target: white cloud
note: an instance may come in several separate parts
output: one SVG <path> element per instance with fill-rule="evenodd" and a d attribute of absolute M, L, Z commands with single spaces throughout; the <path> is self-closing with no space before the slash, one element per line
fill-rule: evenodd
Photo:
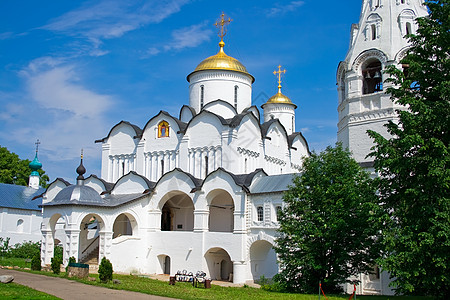
<path fill-rule="evenodd" d="M 74 65 L 65 65 L 60 63 L 60 61 L 47 57 L 32 61 L 27 68 L 20 73 L 26 78 L 29 92 L 32 99 L 45 108 L 50 109 L 57 109 L 71 112 L 76 115 L 85 116 L 91 118 L 103 113 L 113 102 L 112 97 L 105 95 L 98 94 L 87 89 L 81 85 Z"/>
<path fill-rule="evenodd" d="M 209 41 L 213 30 L 206 29 L 206 23 L 202 23 L 179 29 L 173 31 L 171 35 L 172 39 L 169 43 L 160 47 L 152 47 L 147 50 L 147 54 L 150 56 L 156 55 L 164 51 L 165 52 L 173 50 L 180 50 L 186 48 L 192 48 L 197 46 L 201 44 L 206 41 Z"/>
<path fill-rule="evenodd" d="M 0 104 L 2 108 L 0 115 L 0 140 L 7 144 L 28 145 L 38 138 L 42 141 L 41 153 L 47 165 L 44 169 L 53 177 L 58 176 L 72 176 L 61 172 L 66 172 L 68 168 L 63 166 L 68 163 L 75 165 L 81 148 L 85 149 L 86 156 L 90 157 L 91 167 L 90 172 L 97 172 L 99 167 L 94 165 L 99 162 L 101 153 L 99 146 L 94 144 L 95 140 L 103 137 L 112 124 L 107 118 L 107 110 L 114 106 L 115 100 L 113 96 L 99 93 L 88 88 L 83 82 L 82 72 L 73 64 L 68 64 L 64 61 L 48 57 L 44 57 L 31 62 L 19 75 L 24 81 L 25 89 L 19 92 L 12 93 L 0 92 Z"/>
<path fill-rule="evenodd" d="M 142 1 L 134 0 L 125 1 L 119 0 L 103 0 L 98 3 L 88 2 L 83 5 L 79 8 L 64 14 L 52 20 L 46 25 L 40 28 L 73 36 L 82 36 L 91 39 L 109 39 L 121 37 L 126 33 L 134 30 L 151 23 L 159 23 L 171 15 L 180 11 L 181 7 L 189 2 L 189 0 L 171 0 L 167 1 L 153 0 L 147 1 L 142 5 Z"/>
<path fill-rule="evenodd" d="M 270 8 L 267 13 L 267 16 L 272 17 L 294 11 L 305 4 L 305 2 L 303 1 L 292 1 L 288 4 L 284 4 L 276 3 L 274 7 Z"/>

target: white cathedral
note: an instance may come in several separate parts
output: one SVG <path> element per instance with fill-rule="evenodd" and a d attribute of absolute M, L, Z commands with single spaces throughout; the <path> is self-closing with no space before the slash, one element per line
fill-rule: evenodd
<path fill-rule="evenodd" d="M 251 102 L 254 78 L 239 61 L 225 54 L 223 38 L 228 21 L 223 15 L 216 24 L 220 30 L 219 52 L 201 62 L 187 77 L 189 84 L 189 105 L 182 106 L 178 117 L 162 111 L 148 121 L 143 129 L 123 120 L 110 130 L 106 137 L 96 141 L 102 145 L 102 159 L 101 178 L 92 175 L 84 179 L 85 170 L 81 162 L 77 170 L 78 176 L 76 186 L 57 178 L 45 191 L 42 202 L 43 213 L 41 258 L 43 265 L 50 264 L 55 242 L 55 233 L 62 224 L 65 235 L 62 241 L 64 250 L 64 264 L 73 256 L 80 262 L 98 262 L 103 257 L 110 259 L 116 272 L 152 274 L 175 274 L 177 270 L 204 271 L 214 280 L 228 280 L 238 284 L 257 280 L 263 275 L 268 279 L 278 272 L 277 258 L 273 247 L 278 226 L 277 212 L 283 206 L 282 195 L 302 166 L 302 160 L 310 154 L 307 142 L 300 132 L 295 131 L 295 104 L 281 92 L 281 66 L 273 73 L 278 76 L 278 92 L 262 106 L 263 115 Z M 395 120 L 395 106 L 384 92 L 383 70 L 387 65 L 398 64 L 409 46 L 404 35 L 415 32 L 414 18 L 427 15 L 421 0 L 364 0 L 359 24 L 352 25 L 350 49 L 345 60 L 339 64 L 337 75 L 339 96 L 338 140 L 351 150 L 356 158 L 363 166 L 370 167 L 371 163 L 366 157 L 372 142 L 365 134 L 366 129 L 382 130 L 382 125 L 388 120 Z M 390 294 L 388 275 L 361 275 L 360 294 Z"/>

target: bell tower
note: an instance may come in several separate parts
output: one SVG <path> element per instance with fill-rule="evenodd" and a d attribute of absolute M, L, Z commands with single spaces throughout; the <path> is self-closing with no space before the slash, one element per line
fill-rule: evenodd
<path fill-rule="evenodd" d="M 417 26 L 414 19 L 427 15 L 427 9 L 423 4 L 424 0 L 363 0 L 359 23 L 351 25 L 350 46 L 345 60 L 340 62 L 337 72 L 337 81 L 339 102 L 338 107 L 339 118 L 337 140 L 352 152 L 355 159 L 364 165 L 370 166 L 373 158 L 365 158 L 373 145 L 373 140 L 367 136 L 367 130 L 372 130 L 387 135 L 386 129 L 383 125 L 390 120 L 396 121 L 395 110 L 401 108 L 392 102 L 386 91 L 388 84 L 384 82 L 386 78 L 384 71 L 387 66 L 394 65 L 401 67 L 400 62 L 407 52 L 409 45 L 406 35 L 415 33 Z"/>

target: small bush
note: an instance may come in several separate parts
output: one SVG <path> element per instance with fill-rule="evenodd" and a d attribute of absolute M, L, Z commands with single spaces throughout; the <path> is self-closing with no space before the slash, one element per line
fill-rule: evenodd
<path fill-rule="evenodd" d="M 62 262 L 62 259 L 58 257 L 53 257 L 51 260 L 51 268 L 54 274 L 60 274 L 60 270 Z"/>
<path fill-rule="evenodd" d="M 65 269 L 66 271 L 66 273 L 68 273 L 68 269 L 70 264 L 72 263 L 76 263 L 76 261 L 75 256 L 74 258 L 73 256 L 69 258 L 68 264 Z"/>
<path fill-rule="evenodd" d="M 41 260 L 39 255 L 35 255 L 35 257 L 34 255 L 31 261 L 31 270 L 33 270 L 40 271 L 41 269 Z"/>
<path fill-rule="evenodd" d="M 104 283 L 108 282 L 108 281 L 112 280 L 113 270 L 113 269 L 112 265 L 110 261 L 104 257 L 103 257 L 100 264 L 98 271 L 100 281 Z"/>

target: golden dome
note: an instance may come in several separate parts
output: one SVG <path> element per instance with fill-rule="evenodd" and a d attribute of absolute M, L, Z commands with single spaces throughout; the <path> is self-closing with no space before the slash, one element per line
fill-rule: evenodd
<path fill-rule="evenodd" d="M 288 98 L 288 97 L 281 93 L 280 89 L 279 92 L 270 98 L 269 99 L 265 104 L 287 104 L 294 105 L 296 109 L 297 106 Z"/>
<path fill-rule="evenodd" d="M 219 44 L 220 48 L 219 52 L 215 55 L 209 57 L 202 61 L 195 69 L 192 73 L 188 75 L 188 78 L 193 74 L 199 71 L 210 70 L 228 70 L 237 72 L 242 73 L 251 77 L 252 83 L 255 81 L 254 77 L 250 74 L 248 72 L 244 65 L 236 59 L 225 54 L 223 48 L 225 44 L 222 40 Z"/>
<path fill-rule="evenodd" d="M 265 104 L 289 104 L 294 106 L 294 109 L 298 107 L 286 96 L 282 94 L 281 89 L 281 74 L 282 74 L 286 73 L 286 70 L 281 71 L 281 65 L 278 66 L 278 71 L 275 71 L 272 73 L 278 77 L 278 93 L 271 97 L 266 103 L 262 105 L 263 108 Z"/>

